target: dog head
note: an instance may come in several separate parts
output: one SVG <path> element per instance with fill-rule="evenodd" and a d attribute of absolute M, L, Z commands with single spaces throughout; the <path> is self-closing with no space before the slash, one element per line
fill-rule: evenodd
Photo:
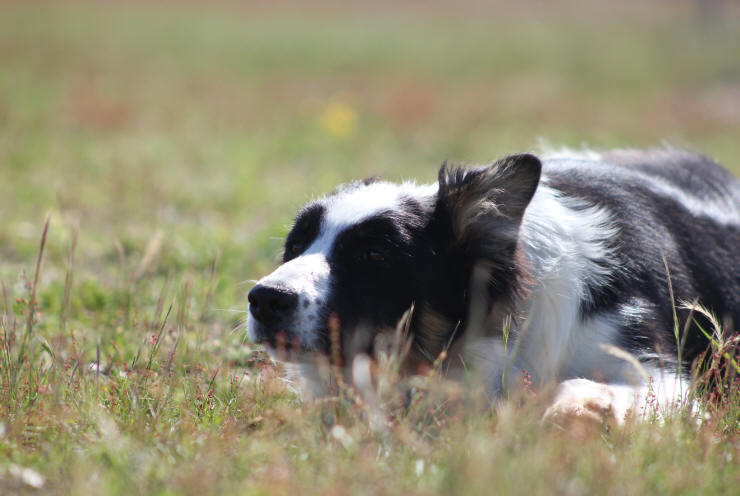
<path fill-rule="evenodd" d="M 375 337 L 379 331 L 394 328 L 406 310 L 414 306 L 410 327 L 414 347 L 424 358 L 433 359 L 455 336 L 456 330 L 463 328 L 469 305 L 471 275 L 475 266 L 482 263 L 488 272 L 486 299 L 488 305 L 513 293 L 518 275 L 517 236 L 523 214 L 539 183 L 541 162 L 533 155 L 514 155 L 483 168 L 467 169 L 441 167 L 437 184 L 422 186 L 370 180 L 348 184 L 301 209 L 285 242 L 282 265 L 258 282 L 249 294 L 248 333 L 253 342 L 264 343 L 271 352 L 284 350 L 283 358 L 293 361 L 317 352 L 328 354 L 335 343 L 340 347 L 345 360 L 357 353 L 372 353 Z"/>

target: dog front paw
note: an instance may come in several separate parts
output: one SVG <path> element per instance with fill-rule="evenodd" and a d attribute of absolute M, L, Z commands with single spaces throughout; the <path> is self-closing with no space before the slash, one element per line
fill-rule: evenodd
<path fill-rule="evenodd" d="M 584 379 L 572 379 L 563 382 L 559 385 L 553 402 L 543 415 L 543 422 L 554 424 L 563 427 L 567 427 L 574 423 L 599 425 L 600 426 L 620 425 L 624 423 L 625 415 L 618 395 L 613 386 Z"/>

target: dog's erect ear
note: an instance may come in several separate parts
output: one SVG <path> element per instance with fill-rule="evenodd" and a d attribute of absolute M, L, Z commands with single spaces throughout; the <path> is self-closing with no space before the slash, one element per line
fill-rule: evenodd
<path fill-rule="evenodd" d="M 514 239 L 526 207 L 532 198 L 539 182 L 541 170 L 541 162 L 536 156 L 529 154 L 509 156 L 483 168 L 468 169 L 458 168 L 450 169 L 444 163 L 439 172 L 438 208 L 443 208 L 449 216 L 456 242 L 461 243 L 477 238 L 494 236 Z"/>

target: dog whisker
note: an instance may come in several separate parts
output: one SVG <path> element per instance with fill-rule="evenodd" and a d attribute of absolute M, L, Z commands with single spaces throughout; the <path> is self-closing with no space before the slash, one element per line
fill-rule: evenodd
<path fill-rule="evenodd" d="M 242 329 L 246 330 L 245 324 L 246 326 L 247 320 L 245 319 L 240 319 L 236 321 L 235 321 L 229 333 L 233 335 L 236 332 Z"/>

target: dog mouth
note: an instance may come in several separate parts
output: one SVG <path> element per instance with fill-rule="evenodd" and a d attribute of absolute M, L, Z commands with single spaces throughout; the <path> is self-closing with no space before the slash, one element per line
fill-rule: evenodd
<path fill-rule="evenodd" d="M 303 339 L 297 333 L 282 329 L 277 331 L 263 332 L 263 329 L 257 328 L 254 333 L 250 332 L 250 339 L 253 343 L 263 345 L 268 353 L 274 358 L 286 362 L 295 362 L 302 361 L 308 356 L 313 356 L 317 354 L 327 354 L 329 347 L 324 345 L 325 340 L 320 338 L 312 340 L 309 344 Z M 318 331 L 317 336 L 322 336 L 324 334 Z"/>
<path fill-rule="evenodd" d="M 300 337 L 295 334 L 288 331 L 281 330 L 270 334 L 270 336 L 260 339 L 254 340 L 254 342 L 264 345 L 266 348 L 280 352 L 311 351 L 308 346 L 301 342 Z"/>
<path fill-rule="evenodd" d="M 341 335 L 338 315 L 332 312 L 325 318 L 316 318 L 315 320 L 324 321 L 325 325 L 316 327 L 299 325 L 295 327 L 296 323 L 293 318 L 284 318 L 277 322 L 263 322 L 255 316 L 250 308 L 247 324 L 248 337 L 252 343 L 263 345 L 272 356 L 284 361 L 292 361 L 291 357 L 306 355 L 329 354 L 332 350 L 337 351 L 341 348 Z"/>

